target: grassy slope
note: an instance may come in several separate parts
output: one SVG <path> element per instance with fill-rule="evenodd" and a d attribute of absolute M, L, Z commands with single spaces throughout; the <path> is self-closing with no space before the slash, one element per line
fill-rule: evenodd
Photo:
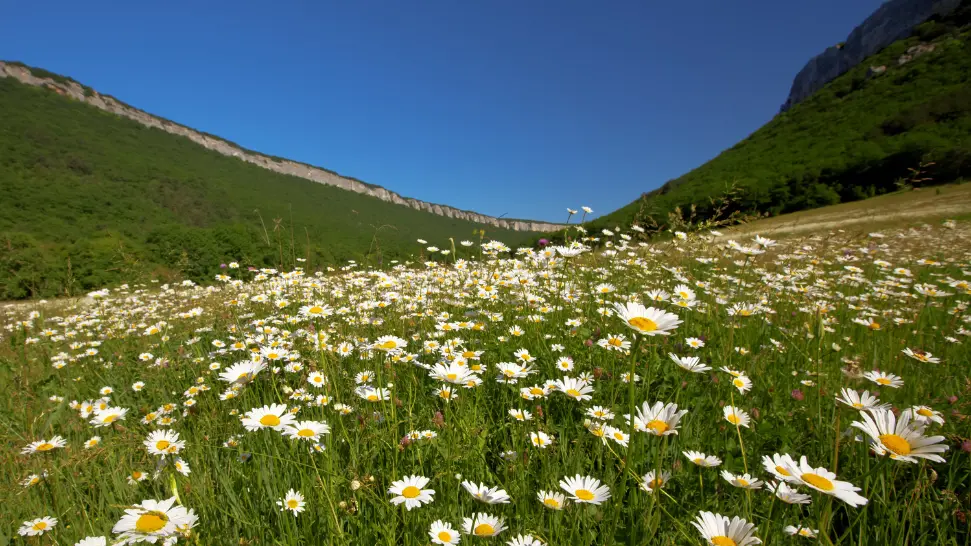
<path fill-rule="evenodd" d="M 363 195 L 275 173 L 209 151 L 189 141 L 45 91 L 4 78 L 0 83 L 0 248 L 0 299 L 55 295 L 84 290 L 152 274 L 178 273 L 197 279 L 210 278 L 220 263 L 237 259 L 256 266 L 279 266 L 281 252 L 287 264 L 295 257 L 308 257 L 311 266 L 363 258 L 372 248 L 372 239 L 379 226 L 377 246 L 385 261 L 417 251 L 415 239 L 421 237 L 447 248 L 447 238 L 474 239 L 473 230 L 485 229 L 486 235 L 515 245 L 531 235 L 433 215 Z M 257 208 L 272 242 L 267 246 Z M 274 234 L 274 218 L 284 219 Z M 291 224 L 295 248 L 290 250 Z"/>
<path fill-rule="evenodd" d="M 734 180 L 739 191 L 734 210 L 779 214 L 863 198 L 895 190 L 895 181 L 905 176 L 922 162 L 936 162 L 925 173 L 936 181 L 947 182 L 971 175 L 971 19 L 971 5 L 967 2 L 951 18 L 922 24 L 910 38 L 895 43 L 827 85 L 808 100 L 779 115 L 756 132 L 707 163 L 622 208 L 590 223 L 593 229 L 627 224 L 650 215 L 661 222 L 676 207 L 698 206 L 702 216 L 710 214 L 709 197 L 719 197 Z M 936 50 L 899 67 L 896 61 L 909 47 L 921 43 L 934 43 Z M 867 79 L 869 66 L 887 65 L 886 73 Z"/>

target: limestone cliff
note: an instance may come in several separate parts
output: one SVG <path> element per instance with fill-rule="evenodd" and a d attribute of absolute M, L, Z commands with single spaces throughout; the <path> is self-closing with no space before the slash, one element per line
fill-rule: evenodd
<path fill-rule="evenodd" d="M 915 27 L 935 15 L 944 15 L 954 10 L 961 4 L 961 0 L 888 0 L 872 13 L 864 22 L 853 30 L 842 45 L 829 48 L 808 62 L 795 78 L 788 97 L 780 109 L 784 111 L 804 100 L 826 84 L 860 63 L 867 57 L 874 54 L 895 41 L 908 36 Z"/>
<path fill-rule="evenodd" d="M 387 189 L 342 176 L 332 171 L 289 160 L 273 158 L 241 148 L 229 142 L 144 112 L 67 78 L 37 77 L 24 65 L 0 61 L 0 77 L 12 77 L 26 84 L 42 87 L 109 112 L 131 119 L 147 126 L 185 137 L 206 148 L 259 166 L 279 173 L 286 174 L 364 194 L 386 201 L 446 217 L 520 231 L 556 231 L 564 226 L 549 223 L 497 218 L 402 196 Z"/>

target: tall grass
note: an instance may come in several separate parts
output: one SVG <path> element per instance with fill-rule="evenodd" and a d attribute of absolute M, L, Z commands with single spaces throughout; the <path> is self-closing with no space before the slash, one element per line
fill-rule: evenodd
<path fill-rule="evenodd" d="M 837 233 L 783 241 L 760 252 L 750 241 L 738 250 L 699 234 L 654 245 L 639 242 L 637 232 L 613 237 L 608 250 L 564 258 L 553 251 L 507 253 L 496 247 L 458 248 L 447 263 L 405 263 L 378 271 L 351 267 L 329 274 L 232 269 L 217 286 L 132 287 L 101 293 L 87 304 L 8 308 L 0 355 L 0 378 L 10 393 L 0 402 L 3 433 L 0 544 L 13 540 L 22 522 L 53 515 L 58 525 L 29 544 L 72 544 L 86 536 L 108 536 L 125 509 L 145 499 L 177 498 L 200 518 L 184 542 L 192 544 L 429 544 L 429 525 L 441 519 L 457 528 L 477 511 L 504 517 L 508 529 L 491 539 L 462 535 L 462 542 L 504 543 L 521 533 L 550 544 L 704 544 L 691 522 L 702 510 L 746 519 L 764 543 L 787 543 L 786 525 L 815 529 L 822 544 L 867 545 L 910 544 L 958 545 L 968 543 L 971 484 L 967 413 L 970 394 L 966 286 L 971 232 L 962 227 L 884 232 L 885 237 L 851 237 Z M 863 421 L 859 411 L 834 400 L 842 388 L 871 391 L 900 412 L 916 404 L 941 411 L 945 425 L 928 424 L 925 435 L 944 435 L 946 462 L 911 464 L 875 455 L 853 421 Z M 802 456 L 858 487 L 868 503 L 857 508 L 802 486 L 812 504 L 789 506 L 765 489 L 737 489 L 719 475 L 724 470 L 769 481 L 760 459 L 777 453 Z M 623 415 L 657 400 L 688 410 L 674 435 L 659 437 L 634 430 L 628 447 L 592 434 L 587 409 L 600 405 L 616 414 L 607 423 L 627 434 L 632 428 Z M 298 419 L 328 422 L 321 452 L 272 430 L 245 431 L 239 418 L 248 411 L 275 402 L 299 410 Z M 192 469 L 185 477 L 141 445 L 158 424 L 140 420 L 165 404 L 173 404 L 171 428 L 187 443 L 180 456 Z M 613 303 L 639 301 L 675 313 L 683 322 L 668 336 L 641 336 L 610 312 Z M 561 511 L 548 509 L 536 498 L 539 490 L 561 491 L 560 480 L 579 474 L 599 479 L 612 493 L 602 505 L 570 503 Z M 219 400 L 229 387 L 218 374 L 258 349 L 276 345 L 297 355 L 291 360 L 272 361 L 230 400 Z M 462 361 L 483 367 L 477 387 L 452 386 L 457 398 L 447 401 L 436 394 L 442 386 L 423 366 Z M 435 500 L 411 511 L 391 504 L 390 484 L 411 474 L 428 477 Z M 130 409 L 124 420 L 97 430 L 71 404 L 98 399 L 102 388 L 111 387 L 110 404 Z M 593 400 L 579 402 L 556 390 L 529 401 L 519 389 L 566 377 L 587 376 Z M 512 502 L 486 506 L 462 489 L 462 480 L 505 488 Z M 514 361 L 524 347 L 536 372 L 512 384 L 500 380 L 497 363 Z M 390 398 L 372 403 L 355 394 L 357 373 L 371 371 L 373 386 L 390 389 Z M 19 453 L 30 442 L 62 435 L 68 447 L 27 455 Z M 296 516 L 276 505 L 291 488 L 304 494 L 307 510 Z M 668 354 L 698 357 L 714 369 L 703 374 L 685 372 Z M 904 385 L 894 390 L 859 376 L 877 369 L 901 376 Z M 700 468 L 684 457 L 684 450 L 698 450 L 723 459 L 718 468 Z M 672 291 L 681 283 L 696 291 L 695 304 L 677 295 L 651 302 L 648 290 Z M 727 404 L 752 414 L 750 427 L 733 426 L 722 417 Z M 642 476 L 653 470 L 672 473 L 658 492 L 644 492 Z M 378 336 L 399 336 L 408 346 L 398 354 L 374 348 Z M 597 343 L 619 333 L 632 343 L 627 351 L 606 350 Z M 754 387 L 742 394 L 721 367 L 744 372 Z M 905 348 L 929 352 L 941 363 L 923 363 L 902 353 Z M 529 434 L 541 430 L 555 439 L 546 449 L 533 446 Z M 950 295 L 926 297 L 914 289 L 925 282 Z M 326 305 L 334 314 L 312 317 L 301 306 Z M 507 413 L 513 407 L 531 412 L 533 420 L 518 422 Z M 312 387 L 306 379 L 315 370 L 328 378 L 325 387 Z M 562 356 L 572 356 L 575 368 L 566 373 L 556 365 Z M 26 488 L 18 482 L 33 473 L 45 478 Z M 132 471 L 146 472 L 150 479 L 129 485 Z M 410 431 L 432 431 L 435 438 L 409 439 Z M 852 322 L 872 316 L 879 330 Z M 94 434 L 103 439 L 96 448 L 83 447 Z M 704 348 L 690 348 L 687 337 L 701 338 Z M 478 361 L 461 356 L 466 351 L 482 351 Z M 752 313 L 728 314 L 735 303 Z M 456 346 L 452 354 L 425 345 Z M 342 416 L 338 403 L 354 408 Z M 632 371 L 640 381 L 623 381 Z"/>

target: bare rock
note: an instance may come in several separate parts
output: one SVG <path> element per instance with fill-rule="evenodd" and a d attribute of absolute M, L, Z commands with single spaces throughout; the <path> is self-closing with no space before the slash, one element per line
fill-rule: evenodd
<path fill-rule="evenodd" d="M 860 63 L 869 56 L 878 52 L 895 41 L 907 37 L 917 25 L 936 15 L 945 15 L 960 6 L 961 0 L 889 0 L 881 5 L 860 25 L 855 28 L 841 46 L 831 47 L 808 62 L 795 78 L 788 97 L 780 109 L 784 111 L 804 100 L 826 84 Z M 913 55 L 909 53 L 911 60 Z"/>

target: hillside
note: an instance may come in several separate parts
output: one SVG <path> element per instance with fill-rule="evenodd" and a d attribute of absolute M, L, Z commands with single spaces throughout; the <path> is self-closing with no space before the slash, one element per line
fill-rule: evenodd
<path fill-rule="evenodd" d="M 102 94 L 92 88 L 70 78 L 18 62 L 0 61 L 0 78 L 13 78 L 25 84 L 38 86 L 106 111 L 131 119 L 146 126 L 184 137 L 210 150 L 248 162 L 268 170 L 297 177 L 367 195 L 386 201 L 435 214 L 517 231 L 552 231 L 561 227 L 556 224 L 526 220 L 493 217 L 452 207 L 405 197 L 380 186 L 339 174 L 331 170 L 275 156 L 271 156 L 247 149 L 220 137 L 196 130 L 135 108 L 109 95 Z"/>
<path fill-rule="evenodd" d="M 636 222 L 649 223 L 652 217 L 663 230 L 668 224 L 668 215 L 678 207 L 687 212 L 695 204 L 698 219 L 711 218 L 715 209 L 709 200 L 721 198 L 734 183 L 734 196 L 722 216 L 738 211 L 774 215 L 860 199 L 893 191 L 912 178 L 923 179 L 923 184 L 950 182 L 971 176 L 971 2 L 966 1 L 952 14 L 920 24 L 910 37 L 897 41 L 834 80 L 802 102 L 781 113 L 750 136 L 703 165 L 649 193 L 622 208 L 589 223 L 591 231 Z"/>
<path fill-rule="evenodd" d="M 187 138 L 153 128 L 37 86 L 27 85 L 9 77 L 0 79 L 0 261 L 0 300 L 63 295 L 149 277 L 211 280 L 221 264 L 235 260 L 258 267 L 289 267 L 302 257 L 308 269 L 366 259 L 376 263 L 419 253 L 418 237 L 447 249 L 448 238 L 478 240 L 477 230 L 513 246 L 534 234 L 442 216 L 328 185 L 274 172 L 204 147 Z"/>

